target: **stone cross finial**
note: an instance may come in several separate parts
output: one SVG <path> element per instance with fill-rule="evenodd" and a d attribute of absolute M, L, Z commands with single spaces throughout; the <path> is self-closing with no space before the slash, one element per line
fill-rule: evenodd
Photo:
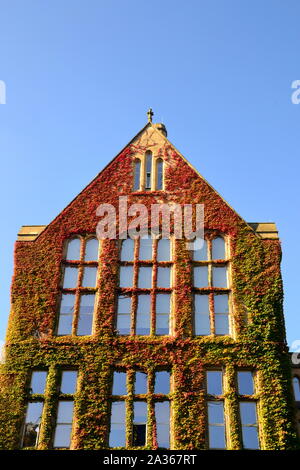
<path fill-rule="evenodd" d="M 151 107 L 150 109 L 149 107 L 148 113 L 147 111 L 148 121 L 150 123 L 152 123 L 152 118 L 154 114 Z"/>

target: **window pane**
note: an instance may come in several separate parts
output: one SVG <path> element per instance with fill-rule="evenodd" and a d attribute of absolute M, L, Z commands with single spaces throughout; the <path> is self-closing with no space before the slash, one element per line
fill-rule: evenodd
<path fill-rule="evenodd" d="M 224 414 L 224 407 L 223 402 L 208 402 L 208 411 L 209 433 L 209 448 L 222 449 L 226 448 L 225 437 Z"/>
<path fill-rule="evenodd" d="M 240 402 L 241 421 L 243 425 L 256 425 L 257 421 L 256 412 L 256 403 L 254 402 Z"/>
<path fill-rule="evenodd" d="M 148 237 L 141 237 L 140 239 L 139 256 L 139 260 L 152 260 L 152 247 L 153 241 L 151 237 L 150 236 Z"/>
<path fill-rule="evenodd" d="M 72 423 L 73 415 L 73 409 L 74 405 L 73 401 L 59 401 L 58 408 L 57 419 L 57 423 L 61 423 L 65 424 L 68 423 L 68 424 Z"/>
<path fill-rule="evenodd" d="M 69 260 L 79 260 L 80 258 L 80 239 L 76 238 L 75 238 L 68 242 L 68 243 L 66 259 Z"/>
<path fill-rule="evenodd" d="M 154 393 L 157 394 L 169 394 L 170 392 L 170 372 L 166 371 L 160 371 L 155 373 L 155 384 Z"/>
<path fill-rule="evenodd" d="M 170 245 L 170 240 L 166 238 L 161 238 L 163 239 L 158 240 L 157 253 L 157 261 L 169 261 L 171 260 Z"/>
<path fill-rule="evenodd" d="M 156 163 L 157 167 L 157 190 L 162 190 L 163 188 L 163 161 L 160 159 L 158 159 Z"/>
<path fill-rule="evenodd" d="M 77 284 L 78 274 L 78 268 L 76 267 L 66 267 L 64 270 L 64 277 L 63 284 L 63 288 L 76 288 Z"/>
<path fill-rule="evenodd" d="M 156 297 L 156 313 L 158 314 L 163 314 L 161 313 L 168 314 L 170 313 L 170 298 L 171 298 L 170 294 L 157 294 Z"/>
<path fill-rule="evenodd" d="M 54 446 L 56 448 L 68 448 L 70 447 L 71 437 L 72 425 L 70 424 L 58 424 L 55 431 Z"/>
<path fill-rule="evenodd" d="M 212 449 L 224 449 L 226 448 L 225 439 L 225 429 L 224 425 L 220 426 L 215 426 L 209 425 L 209 448 Z"/>
<path fill-rule="evenodd" d="M 139 190 L 140 188 L 140 173 L 141 163 L 139 159 L 136 159 L 134 165 L 134 190 Z"/>
<path fill-rule="evenodd" d="M 130 239 L 132 238 L 128 238 L 122 241 L 121 250 L 121 261 L 133 261 L 134 257 L 134 240 Z"/>
<path fill-rule="evenodd" d="M 74 308 L 75 295 L 73 294 L 63 294 L 61 298 L 60 311 L 58 329 L 58 335 L 68 335 L 72 333 L 72 324 Z"/>
<path fill-rule="evenodd" d="M 242 429 L 243 447 L 246 449 L 259 449 L 258 430 L 256 426 L 254 427 L 243 427 Z"/>
<path fill-rule="evenodd" d="M 33 447 L 37 445 L 38 438 L 39 432 L 39 427 L 41 420 L 43 408 L 43 402 L 35 402 L 33 403 L 28 403 L 25 421 L 23 438 L 22 447 Z"/>
<path fill-rule="evenodd" d="M 170 448 L 170 405 L 168 401 L 161 402 L 155 403 L 155 412 L 156 424 L 157 438 L 158 446 L 162 448 Z"/>
<path fill-rule="evenodd" d="M 95 295 L 93 294 L 89 294 L 87 295 L 81 295 L 80 299 L 79 316 L 78 322 L 77 335 L 90 335 L 92 332 L 93 315 Z"/>
<path fill-rule="evenodd" d="M 141 446 L 145 446 L 146 442 L 146 424 L 133 424 L 133 446 L 136 447 Z"/>
<path fill-rule="evenodd" d="M 77 371 L 62 371 L 61 384 L 60 391 L 61 393 L 70 394 L 74 394 L 76 393 L 77 379 Z"/>
<path fill-rule="evenodd" d="M 196 261 L 205 261 L 208 259 L 207 250 L 207 241 L 200 238 L 197 238 L 193 243 L 193 259 Z"/>
<path fill-rule="evenodd" d="M 215 295 L 214 298 L 214 307 L 215 313 L 229 313 L 229 309 L 228 296 L 227 294 L 223 294 L 221 295 Z"/>
<path fill-rule="evenodd" d="M 207 393 L 213 395 L 222 395 L 223 393 L 222 378 L 222 372 L 220 371 L 208 371 L 206 372 L 207 386 Z"/>
<path fill-rule="evenodd" d="M 134 417 L 133 419 L 135 423 L 146 423 L 147 421 L 147 403 L 145 402 L 135 402 L 133 403 L 134 407 Z"/>
<path fill-rule="evenodd" d="M 208 266 L 202 266 L 200 267 L 194 267 L 194 286 L 200 288 L 209 286 L 208 285 Z"/>
<path fill-rule="evenodd" d="M 210 327 L 210 321 L 209 314 L 197 314 L 196 312 L 195 317 L 195 335 L 210 335 L 211 332 Z"/>
<path fill-rule="evenodd" d="M 242 395 L 253 395 L 254 393 L 254 388 L 253 377 L 252 372 L 248 371 L 241 371 L 237 373 L 238 385 L 238 393 Z"/>
<path fill-rule="evenodd" d="M 147 152 L 146 155 L 146 180 L 145 189 L 151 189 L 151 181 L 152 163 L 152 156 L 151 152 Z"/>
<path fill-rule="evenodd" d="M 156 327 L 155 334 L 158 335 L 169 335 L 169 314 L 166 315 L 162 314 L 157 314 L 156 317 Z"/>
<path fill-rule="evenodd" d="M 170 287 L 171 283 L 171 268 L 167 267 L 158 267 L 157 272 L 157 287 L 167 288 Z"/>
<path fill-rule="evenodd" d="M 126 442 L 125 433 L 125 402 L 121 401 L 119 402 L 113 402 L 111 409 L 111 424 L 109 440 L 109 447 L 124 447 Z"/>
<path fill-rule="evenodd" d="M 228 335 L 229 333 L 229 321 L 228 314 L 215 314 L 215 334 L 218 335 Z"/>
<path fill-rule="evenodd" d="M 221 287 L 226 288 L 228 284 L 227 283 L 227 268 L 225 267 L 213 267 L 212 272 L 213 287 Z"/>
<path fill-rule="evenodd" d="M 195 312 L 201 314 L 209 314 L 209 299 L 208 295 L 197 295 L 196 293 L 195 298 Z"/>
<path fill-rule="evenodd" d="M 152 267 L 140 267 L 139 270 L 138 283 L 138 287 L 141 288 L 149 288 L 149 290 L 152 286 Z"/>
<path fill-rule="evenodd" d="M 84 256 L 85 261 L 98 261 L 99 242 L 96 238 L 92 238 L 87 240 L 85 248 L 85 258 Z"/>
<path fill-rule="evenodd" d="M 147 392 L 147 374 L 142 372 L 136 372 L 135 375 L 134 394 L 146 394 Z"/>
<path fill-rule="evenodd" d="M 151 299 L 150 295 L 138 295 L 138 300 L 136 320 L 136 334 L 139 335 L 149 335 L 150 333 L 150 315 L 151 303 Z"/>
<path fill-rule="evenodd" d="M 97 267 L 85 267 L 84 270 L 83 280 L 82 283 L 82 287 L 95 287 L 96 285 Z"/>
<path fill-rule="evenodd" d="M 114 372 L 113 377 L 113 385 L 112 394 L 115 395 L 126 395 L 127 393 L 126 380 L 126 372 Z"/>
<path fill-rule="evenodd" d="M 212 240 L 212 258 L 213 260 L 220 259 L 226 259 L 225 252 L 225 243 L 223 238 L 219 237 L 218 237 Z"/>
<path fill-rule="evenodd" d="M 47 373 L 46 371 L 33 371 L 32 373 L 30 387 L 30 393 L 35 394 L 44 394 L 45 390 L 46 383 Z"/>
<path fill-rule="evenodd" d="M 131 307 L 131 297 L 125 296 L 119 296 L 118 299 L 118 305 L 117 312 L 118 310 L 117 321 L 117 329 L 120 335 L 129 335 L 130 333 L 131 313 L 130 315 Z"/>
<path fill-rule="evenodd" d="M 293 386 L 295 399 L 296 401 L 300 401 L 300 381 L 298 377 L 294 377 L 293 380 Z"/>
<path fill-rule="evenodd" d="M 120 269 L 120 287 L 124 287 L 124 288 L 133 286 L 133 266 L 121 266 Z"/>

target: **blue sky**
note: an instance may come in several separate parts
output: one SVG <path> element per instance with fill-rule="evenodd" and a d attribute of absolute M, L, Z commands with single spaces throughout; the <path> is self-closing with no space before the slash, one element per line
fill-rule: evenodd
<path fill-rule="evenodd" d="M 283 250 L 282 268 L 285 290 L 285 314 L 289 345 L 300 337 L 298 297 L 299 271 L 297 249 L 299 226 L 299 153 L 300 105 L 291 104 L 292 82 L 300 78 L 299 52 L 300 48 L 299 25 L 300 5 L 297 0 L 190 0 L 186 1 L 90 0 L 86 2 L 75 0 L 2 0 L 0 22 L 0 79 L 6 83 L 6 105 L 0 105 L 1 211 L 2 222 L 0 252 L 0 340 L 4 339 L 9 309 L 9 295 L 13 264 L 13 248 L 19 226 L 29 224 L 48 224 L 145 124 L 147 110 L 151 105 L 155 113 L 154 121 L 162 121 L 167 125 L 169 139 L 246 221 L 275 221 L 279 229 Z"/>

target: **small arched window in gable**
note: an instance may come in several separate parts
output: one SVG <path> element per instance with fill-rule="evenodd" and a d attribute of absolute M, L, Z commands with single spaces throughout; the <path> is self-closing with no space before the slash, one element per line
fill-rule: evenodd
<path fill-rule="evenodd" d="M 156 162 L 156 189 L 158 190 L 162 190 L 163 188 L 163 161 L 160 157 Z"/>
<path fill-rule="evenodd" d="M 146 152 L 145 160 L 146 160 L 145 164 L 146 172 L 145 189 L 147 190 L 151 190 L 152 171 L 152 153 L 149 151 Z"/>
<path fill-rule="evenodd" d="M 217 237 L 212 240 L 212 260 L 221 260 L 226 259 L 225 241 L 224 240 L 222 237 Z"/>
<path fill-rule="evenodd" d="M 140 179 L 141 165 L 141 161 L 138 159 L 136 159 L 134 163 L 134 190 L 139 190 L 140 188 Z"/>
<path fill-rule="evenodd" d="M 299 377 L 296 377 L 296 375 L 293 379 L 293 385 L 295 400 L 300 402 L 300 381 Z"/>
<path fill-rule="evenodd" d="M 80 258 L 80 239 L 78 238 L 74 238 L 69 241 L 68 240 L 67 249 L 66 260 L 79 260 Z"/>

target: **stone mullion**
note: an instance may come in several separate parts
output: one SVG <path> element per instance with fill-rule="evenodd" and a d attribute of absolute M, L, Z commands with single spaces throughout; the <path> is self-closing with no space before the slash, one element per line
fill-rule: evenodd
<path fill-rule="evenodd" d="M 224 387 L 225 409 L 226 426 L 227 444 L 227 449 L 234 450 L 242 449 L 241 434 L 239 412 L 239 402 L 236 390 L 236 375 L 235 368 L 233 364 L 228 364 L 226 367 L 226 371 Z"/>

